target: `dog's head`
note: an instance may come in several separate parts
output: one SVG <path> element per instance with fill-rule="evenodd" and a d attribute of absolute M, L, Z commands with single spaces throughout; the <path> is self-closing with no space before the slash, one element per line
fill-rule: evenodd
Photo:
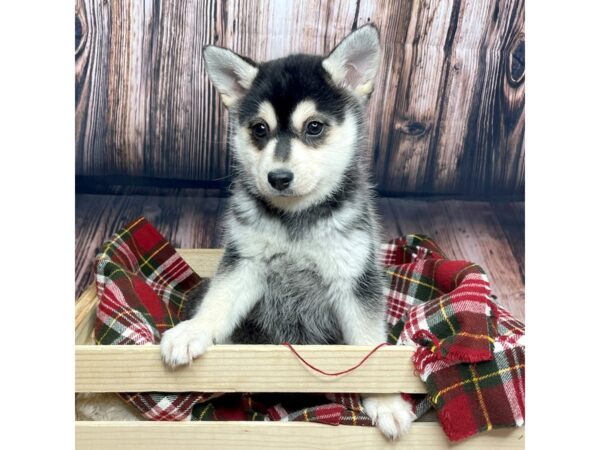
<path fill-rule="evenodd" d="M 209 77 L 220 93 L 232 116 L 232 141 L 237 170 L 247 188 L 280 209 L 291 211 L 298 211 L 324 200 L 339 187 L 349 166 L 356 158 L 362 136 L 362 120 L 364 105 L 373 89 L 373 80 L 379 63 L 380 51 L 378 32 L 374 26 L 367 25 L 351 33 L 327 57 L 299 54 L 258 64 L 227 49 L 212 46 L 205 47 L 203 55 Z"/>

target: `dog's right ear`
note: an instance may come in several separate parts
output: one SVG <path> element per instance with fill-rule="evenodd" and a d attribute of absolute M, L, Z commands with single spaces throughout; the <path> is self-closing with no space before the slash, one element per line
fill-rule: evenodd
<path fill-rule="evenodd" d="M 224 104 L 228 107 L 236 103 L 249 89 L 258 72 L 258 68 L 251 60 L 243 58 L 232 51 L 221 47 L 213 46 L 206 46 L 203 50 L 203 56 L 206 68 L 209 78 L 220 93 Z"/>

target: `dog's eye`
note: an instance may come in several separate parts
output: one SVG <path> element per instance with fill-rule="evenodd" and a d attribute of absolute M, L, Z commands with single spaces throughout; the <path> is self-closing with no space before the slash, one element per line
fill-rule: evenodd
<path fill-rule="evenodd" d="M 306 133 L 310 136 L 318 136 L 322 133 L 324 128 L 324 124 L 322 122 L 316 121 L 312 121 L 307 124 L 306 129 Z"/>
<path fill-rule="evenodd" d="M 263 122 L 259 122 L 251 126 L 251 128 L 253 135 L 257 138 L 264 138 L 268 135 L 269 129 L 267 125 Z"/>

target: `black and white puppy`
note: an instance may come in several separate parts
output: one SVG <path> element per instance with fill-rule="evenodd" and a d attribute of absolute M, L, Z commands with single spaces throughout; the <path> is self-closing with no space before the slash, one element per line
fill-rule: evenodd
<path fill-rule="evenodd" d="M 209 45 L 204 50 L 204 60 L 208 74 L 230 112 L 232 149 L 235 163 L 231 202 L 225 220 L 225 254 L 206 292 L 189 301 L 192 306 L 188 319 L 164 334 L 161 344 L 162 357 L 167 365 L 176 366 L 188 364 L 214 343 L 277 344 L 284 342 L 296 344 L 338 344 L 373 345 L 386 341 L 386 302 L 379 253 L 380 235 L 369 178 L 369 165 L 365 157 L 365 105 L 372 89 L 381 54 L 377 29 L 369 24 L 350 34 L 327 57 L 299 54 L 258 64 L 227 49 Z M 409 404 L 398 395 L 368 395 L 363 396 L 363 408 L 385 435 L 394 438 L 407 432 L 414 417 Z"/>

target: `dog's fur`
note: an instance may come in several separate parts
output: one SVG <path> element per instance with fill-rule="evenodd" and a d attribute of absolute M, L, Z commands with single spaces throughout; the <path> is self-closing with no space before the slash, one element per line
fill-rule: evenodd
<path fill-rule="evenodd" d="M 385 301 L 382 271 L 379 262 L 379 231 L 365 158 L 364 111 L 379 61 L 380 51 L 377 29 L 368 25 L 347 36 L 327 57 L 300 54 L 259 64 L 223 48 L 209 46 L 204 49 L 204 59 L 209 76 L 230 111 L 235 174 L 230 205 L 225 221 L 225 254 L 207 291 L 190 300 L 189 318 L 164 334 L 161 344 L 162 359 L 170 366 L 186 365 L 199 356 L 213 343 L 376 344 L 386 341 Z M 393 438 L 407 431 L 414 417 L 407 402 L 398 395 L 368 395 L 363 398 L 364 409 L 386 436 Z M 285 180 L 279 186 L 275 180 L 277 173 Z"/>

